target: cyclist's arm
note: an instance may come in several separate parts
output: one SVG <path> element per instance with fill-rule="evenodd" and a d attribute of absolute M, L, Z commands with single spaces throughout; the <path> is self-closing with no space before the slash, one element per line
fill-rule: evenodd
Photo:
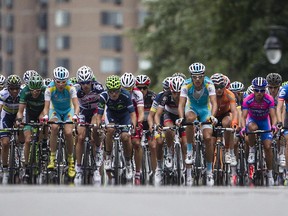
<path fill-rule="evenodd" d="M 154 119 L 156 125 L 160 125 L 160 119 L 163 112 L 164 111 L 164 107 L 158 106 Z"/>
<path fill-rule="evenodd" d="M 138 122 L 141 122 L 141 124 L 144 120 L 144 106 L 137 106 L 138 114 Z"/>
<path fill-rule="evenodd" d="M 276 125 L 277 124 L 277 120 L 275 108 L 271 108 L 269 109 L 269 113 L 271 120 L 271 125 Z"/>
<path fill-rule="evenodd" d="M 242 112 L 242 119 L 241 120 L 242 124 L 241 124 L 244 128 L 246 124 L 246 121 L 248 113 L 248 109 L 243 109 Z"/>
<path fill-rule="evenodd" d="M 135 112 L 131 112 L 130 115 L 131 121 L 133 125 L 134 128 L 136 128 L 137 120 L 136 113 Z"/>
<path fill-rule="evenodd" d="M 153 127 L 154 121 L 154 119 L 156 112 L 150 110 L 147 118 L 148 123 L 149 127 L 149 129 L 151 132 Z"/>
<path fill-rule="evenodd" d="M 16 119 L 23 119 L 24 108 L 25 109 L 26 108 L 26 104 L 22 103 L 20 103 L 19 106 L 18 113 L 17 111 Z"/>
<path fill-rule="evenodd" d="M 278 100 L 277 106 L 276 108 L 276 112 L 277 120 L 278 122 L 282 122 L 282 118 L 283 114 L 282 116 L 284 104 L 284 100 Z"/>
<path fill-rule="evenodd" d="M 215 117 L 217 112 L 217 102 L 216 95 L 211 95 L 209 96 L 212 108 L 211 111 L 211 115 Z"/>
<path fill-rule="evenodd" d="M 74 109 L 74 114 L 79 115 L 80 110 L 79 106 L 79 102 L 77 97 L 73 97 L 75 98 L 72 98 L 72 102 Z"/>
<path fill-rule="evenodd" d="M 50 101 L 45 101 L 44 105 L 43 114 L 44 115 L 49 115 Z"/>
<path fill-rule="evenodd" d="M 100 126 L 102 121 L 102 117 L 103 115 L 97 113 L 96 116 L 96 123 L 98 127 Z"/>
<path fill-rule="evenodd" d="M 236 103 L 230 103 L 230 108 L 232 115 L 232 122 L 238 122 L 238 111 L 236 105 Z"/>
<path fill-rule="evenodd" d="M 179 118 L 184 118 L 184 111 L 187 99 L 187 97 L 180 96 L 178 107 L 178 110 Z"/>

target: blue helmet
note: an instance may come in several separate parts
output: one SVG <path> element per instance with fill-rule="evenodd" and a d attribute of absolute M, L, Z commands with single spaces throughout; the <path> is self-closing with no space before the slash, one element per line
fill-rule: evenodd
<path fill-rule="evenodd" d="M 61 80 L 67 80 L 69 76 L 69 71 L 65 68 L 61 66 L 60 67 L 56 67 L 53 71 L 54 79 Z"/>
<path fill-rule="evenodd" d="M 257 77 L 253 79 L 251 84 L 253 85 L 253 88 L 262 88 L 262 89 L 266 87 L 267 85 L 268 84 L 266 79 L 262 77 Z"/>
<path fill-rule="evenodd" d="M 189 66 L 189 71 L 191 75 L 201 75 L 205 73 L 205 67 L 202 63 L 196 62 L 198 63 L 194 63 Z"/>

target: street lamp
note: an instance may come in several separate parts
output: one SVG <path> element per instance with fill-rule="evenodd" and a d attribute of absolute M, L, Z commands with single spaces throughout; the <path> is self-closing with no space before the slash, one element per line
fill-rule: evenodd
<path fill-rule="evenodd" d="M 278 38 L 279 37 L 276 37 L 274 32 L 273 29 L 270 33 L 270 35 L 266 40 L 264 46 L 264 47 L 268 61 L 272 64 L 277 64 L 280 60 L 282 56 L 282 47 L 281 43 Z"/>

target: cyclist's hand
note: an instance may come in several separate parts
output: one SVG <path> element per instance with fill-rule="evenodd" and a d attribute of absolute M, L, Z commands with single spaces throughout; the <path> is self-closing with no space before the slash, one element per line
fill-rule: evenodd
<path fill-rule="evenodd" d="M 15 123 L 16 127 L 19 127 L 21 125 L 22 121 L 22 120 L 23 119 L 19 118 L 17 119 L 16 119 Z"/>
<path fill-rule="evenodd" d="M 238 128 L 238 124 L 237 121 L 232 121 L 231 125 L 233 129 L 237 130 L 236 129 Z"/>
<path fill-rule="evenodd" d="M 216 125 L 218 123 L 218 119 L 212 115 L 211 115 L 208 120 L 209 121 L 214 125 Z"/>
<path fill-rule="evenodd" d="M 282 122 L 278 122 L 277 124 L 277 128 L 280 129 L 282 129 L 283 125 L 283 123 Z"/>
<path fill-rule="evenodd" d="M 272 125 L 271 128 L 272 132 L 275 133 L 279 130 L 278 129 L 275 125 Z"/>
<path fill-rule="evenodd" d="M 78 115 L 74 114 L 72 118 L 72 121 L 76 123 L 80 122 L 79 121 L 79 119 Z"/>
<path fill-rule="evenodd" d="M 159 134 L 162 133 L 163 128 L 162 125 L 161 126 L 160 124 L 156 126 L 156 130 Z"/>
<path fill-rule="evenodd" d="M 244 137 L 246 132 L 246 128 L 244 128 L 246 127 L 242 128 L 240 132 L 240 136 Z"/>
<path fill-rule="evenodd" d="M 40 119 L 40 123 L 43 123 L 48 122 L 49 117 L 47 116 L 49 115 L 45 115 Z"/>
<path fill-rule="evenodd" d="M 137 125 L 137 130 L 143 130 L 143 126 L 142 122 L 138 122 Z"/>
<path fill-rule="evenodd" d="M 178 118 L 180 119 L 176 119 L 175 124 L 180 127 L 181 126 L 184 119 L 185 118 Z"/>

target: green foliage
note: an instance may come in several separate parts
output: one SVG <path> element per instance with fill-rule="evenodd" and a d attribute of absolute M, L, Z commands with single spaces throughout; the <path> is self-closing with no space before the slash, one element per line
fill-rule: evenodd
<path fill-rule="evenodd" d="M 216 0 L 212 1 L 208 0 L 161 0 L 157 1 L 147 1 L 147 8 L 151 15 L 147 17 L 143 26 L 131 32 L 131 34 L 139 51 L 145 53 L 148 59 L 152 64 L 152 68 L 143 72 L 149 75 L 152 80 L 152 85 L 158 85 L 166 77 L 178 71 L 188 75 L 188 68 L 191 63 L 200 61 L 206 66 L 208 75 L 218 72 L 222 72 L 230 77 L 231 81 L 238 80 L 243 82 L 248 85 L 251 79 L 257 76 L 265 76 L 271 72 L 279 72 L 283 76 L 284 80 L 288 80 L 288 54 L 284 51 L 288 49 L 288 33 L 282 32 L 277 33 L 283 44 L 283 55 L 281 61 L 276 65 L 271 65 L 266 58 L 263 47 L 265 41 L 269 34 L 269 25 L 282 25 L 288 27 L 288 1 L 270 0 L 253 1 L 249 0 L 234 1 L 228 0 Z"/>

